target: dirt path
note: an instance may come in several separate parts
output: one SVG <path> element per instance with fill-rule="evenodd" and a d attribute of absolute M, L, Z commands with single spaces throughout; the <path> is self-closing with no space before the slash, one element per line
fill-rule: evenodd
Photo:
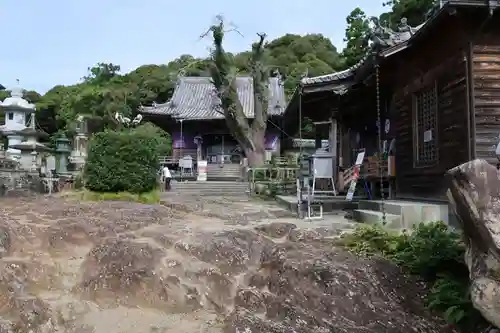
<path fill-rule="evenodd" d="M 319 312 L 313 322 L 305 314 L 291 320 L 281 304 L 287 303 L 279 295 L 292 293 L 277 290 L 275 286 L 286 287 L 281 281 L 287 274 L 288 267 L 316 262 L 326 255 L 321 247 L 306 245 L 324 243 L 353 225 L 339 216 L 315 222 L 298 220 L 273 204 L 241 198 L 206 198 L 166 196 L 162 205 L 145 205 L 122 202 L 79 202 L 65 198 L 2 199 L 0 209 L 0 332 L 39 332 L 152 333 L 181 332 L 185 333 L 246 332 L 288 332 L 285 327 L 293 327 L 297 333 L 303 325 L 305 332 L 320 332 L 325 323 L 321 324 Z M 346 319 L 338 331 L 359 332 L 347 326 L 353 319 Z M 316 303 L 321 301 L 326 291 L 316 296 Z M 283 266 L 289 253 L 292 262 Z M 342 264 L 335 269 L 345 269 L 346 265 Z M 296 254 L 304 257 L 296 262 Z"/>

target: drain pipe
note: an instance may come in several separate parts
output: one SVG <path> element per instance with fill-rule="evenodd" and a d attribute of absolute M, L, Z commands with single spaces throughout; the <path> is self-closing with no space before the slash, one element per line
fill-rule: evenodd
<path fill-rule="evenodd" d="M 467 53 L 464 52 L 465 69 L 466 89 L 466 98 L 467 104 L 466 103 L 467 116 L 467 130 L 469 146 L 468 149 L 468 160 L 470 161 L 476 156 L 475 123 L 475 105 L 474 88 L 472 83 L 473 81 L 473 64 L 472 60 L 473 54 L 472 50 L 473 44 L 470 42 L 468 42 L 468 48 Z"/>
<path fill-rule="evenodd" d="M 467 114 L 468 114 L 467 120 L 467 124 L 470 146 L 468 150 L 469 160 L 475 159 L 477 156 L 476 141 L 476 120 L 475 116 L 476 112 L 476 106 L 474 90 L 474 69 L 473 62 L 474 53 L 473 49 L 475 40 L 492 18 L 499 5 L 496 0 L 488 0 L 488 16 L 483 21 L 477 30 L 469 40 L 467 47 L 467 54 L 464 55 L 465 62 L 466 76 L 465 74 L 466 82 Z"/>

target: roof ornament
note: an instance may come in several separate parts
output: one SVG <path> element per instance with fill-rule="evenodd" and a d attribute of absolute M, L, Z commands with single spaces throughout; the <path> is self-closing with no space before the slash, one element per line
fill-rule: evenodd
<path fill-rule="evenodd" d="M 16 79 L 16 87 L 11 89 L 11 97 L 22 98 L 23 98 L 23 90 L 20 86 L 20 80 L 18 79 Z"/>
<path fill-rule="evenodd" d="M 306 78 L 307 80 L 308 76 L 308 67 L 300 76 L 299 85 L 301 85 L 302 87 L 302 85 Z"/>
<path fill-rule="evenodd" d="M 394 39 L 395 33 L 394 31 L 387 27 L 382 26 L 380 20 L 376 17 L 371 17 L 370 22 L 370 30 L 369 39 L 372 40 L 375 46 L 379 46 L 384 47 L 391 46 L 391 41 Z"/>
<path fill-rule="evenodd" d="M 399 32 L 407 32 L 411 34 L 409 35 L 413 35 L 413 31 L 411 26 L 408 23 L 408 22 L 407 18 L 403 17 L 402 19 L 401 17 L 401 21 L 398 27 Z"/>

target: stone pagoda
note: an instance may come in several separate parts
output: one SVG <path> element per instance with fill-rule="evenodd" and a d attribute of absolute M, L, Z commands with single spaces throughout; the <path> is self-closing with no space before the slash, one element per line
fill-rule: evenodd
<path fill-rule="evenodd" d="M 22 169 L 29 170 L 34 169 L 41 164 L 41 156 L 38 154 L 43 151 L 51 151 L 48 147 L 38 142 L 38 138 L 48 135 L 44 132 L 36 128 L 35 109 L 35 105 L 30 103 L 23 98 L 23 90 L 19 88 L 11 89 L 11 97 L 6 98 L 3 102 L 0 103 L 0 108 L 5 112 L 5 125 L 0 125 L 0 133 L 7 137 L 8 142 L 5 154 L 7 158 L 18 161 Z"/>

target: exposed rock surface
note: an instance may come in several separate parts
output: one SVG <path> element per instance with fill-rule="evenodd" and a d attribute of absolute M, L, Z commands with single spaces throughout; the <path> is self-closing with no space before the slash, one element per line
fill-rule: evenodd
<path fill-rule="evenodd" d="M 423 285 L 404 275 L 395 266 L 383 261 L 360 259 L 333 246 L 333 237 L 353 225 L 343 220 L 307 222 L 294 219 L 273 205 L 241 199 L 180 198 L 169 200 L 169 207 L 120 202 L 82 203 L 66 198 L 2 199 L 0 206 L 0 332 L 68 332 L 121 333 L 180 332 L 271 333 L 358 332 L 368 333 L 447 332 L 442 321 L 431 316 L 422 305 Z"/>
<path fill-rule="evenodd" d="M 471 298 L 475 308 L 479 310 L 485 318 L 497 327 L 500 327 L 500 174 L 496 167 L 483 160 L 474 160 L 451 169 L 447 175 L 449 183 L 448 197 L 457 214 L 465 235 L 467 249 L 465 259 L 469 269 L 471 282 Z"/>

